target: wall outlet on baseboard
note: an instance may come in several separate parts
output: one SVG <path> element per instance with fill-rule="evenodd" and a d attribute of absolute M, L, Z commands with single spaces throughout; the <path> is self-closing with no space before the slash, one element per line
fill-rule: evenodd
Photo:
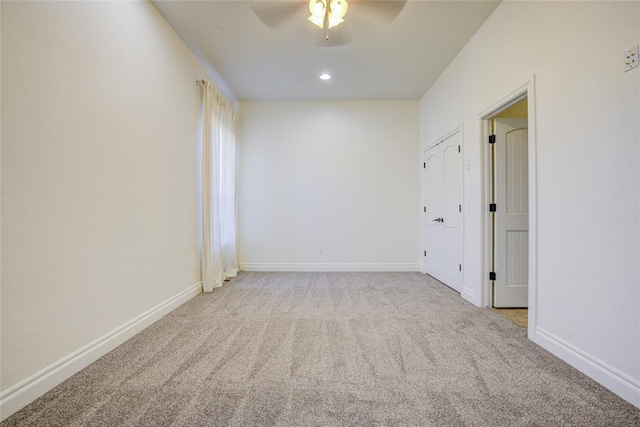
<path fill-rule="evenodd" d="M 624 70 L 625 72 L 638 67 L 639 63 L 639 45 L 637 45 L 625 52 L 624 57 Z"/>

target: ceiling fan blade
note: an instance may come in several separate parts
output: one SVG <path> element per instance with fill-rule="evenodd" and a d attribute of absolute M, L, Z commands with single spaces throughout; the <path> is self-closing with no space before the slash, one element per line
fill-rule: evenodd
<path fill-rule="evenodd" d="M 404 8 L 408 0 L 354 0 L 348 13 L 354 12 L 365 19 L 377 23 L 384 24 L 388 24 L 394 21 Z"/>
<path fill-rule="evenodd" d="M 275 29 L 282 27 L 285 24 L 299 14 L 303 17 L 302 10 L 307 8 L 307 3 L 295 1 L 257 1 L 251 3 L 250 7 L 258 19 L 270 28 Z"/>

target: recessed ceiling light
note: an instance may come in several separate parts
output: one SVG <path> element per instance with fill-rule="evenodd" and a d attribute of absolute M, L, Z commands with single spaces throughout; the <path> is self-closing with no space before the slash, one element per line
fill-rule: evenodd
<path fill-rule="evenodd" d="M 327 73 L 324 73 L 320 75 L 320 79 L 323 80 L 327 80 L 331 79 L 331 75 Z"/>

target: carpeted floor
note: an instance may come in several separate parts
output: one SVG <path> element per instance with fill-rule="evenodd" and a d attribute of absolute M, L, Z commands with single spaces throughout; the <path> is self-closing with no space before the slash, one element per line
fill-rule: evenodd
<path fill-rule="evenodd" d="M 447 287 L 420 273 L 244 273 L 214 293 L 198 296 L 8 419 L 1 425 L 94 426 L 140 425 L 149 426 L 247 426 L 270 425 L 295 426 L 402 426 L 640 426 L 640 411 L 526 339 L 526 331 L 492 310 L 475 308 Z"/>

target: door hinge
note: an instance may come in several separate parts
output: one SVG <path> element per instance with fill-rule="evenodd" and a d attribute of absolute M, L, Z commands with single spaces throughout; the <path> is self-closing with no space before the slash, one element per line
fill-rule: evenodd
<path fill-rule="evenodd" d="M 462 152 L 461 151 L 461 147 L 462 146 L 458 145 L 458 153 Z"/>
<path fill-rule="evenodd" d="M 423 252 L 425 258 L 427 255 L 427 254 L 426 250 Z"/>
<path fill-rule="evenodd" d="M 496 212 L 497 210 L 497 205 L 494 203 L 490 203 L 489 207 L 489 211 L 492 212 Z"/>
<path fill-rule="evenodd" d="M 460 263 L 459 266 L 459 271 L 462 271 L 462 267 Z"/>
<path fill-rule="evenodd" d="M 496 135 L 489 135 L 489 144 L 494 144 L 496 141 Z"/>
<path fill-rule="evenodd" d="M 423 163 L 423 168 L 426 169 L 426 162 Z"/>
<path fill-rule="evenodd" d="M 426 213 L 426 206 L 423 207 L 423 212 Z"/>
<path fill-rule="evenodd" d="M 461 212 L 461 204 L 459 204 L 459 212 Z"/>
<path fill-rule="evenodd" d="M 494 272 L 490 272 L 489 275 L 489 280 L 494 281 L 496 280 L 496 273 Z"/>

